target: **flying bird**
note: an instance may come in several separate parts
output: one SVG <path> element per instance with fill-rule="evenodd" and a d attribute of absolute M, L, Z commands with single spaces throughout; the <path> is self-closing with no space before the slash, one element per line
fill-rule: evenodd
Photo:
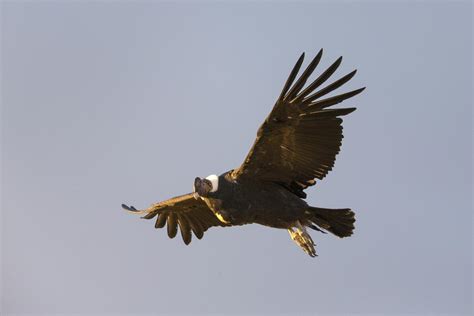
<path fill-rule="evenodd" d="M 309 206 L 304 200 L 307 196 L 304 190 L 322 180 L 334 166 L 336 156 L 339 152 L 343 136 L 341 117 L 353 112 L 356 108 L 330 108 L 362 92 L 366 87 L 332 96 L 326 96 L 350 80 L 355 75 L 356 70 L 321 88 L 341 64 L 341 56 L 309 84 L 306 83 L 320 62 L 323 52 L 322 48 L 296 80 L 304 59 L 304 53 L 299 57 L 270 113 L 258 130 L 256 139 L 243 163 L 237 168 L 218 175 L 211 175 L 205 178 L 195 177 L 193 185 L 193 192 L 151 205 L 148 209 L 141 210 L 122 204 L 124 209 L 148 219 L 156 218 L 155 228 L 163 228 L 166 224 L 168 236 L 174 238 L 179 230 L 186 246 L 191 242 L 193 233 L 199 240 L 210 227 L 229 227 L 255 223 L 270 227 L 288 230 L 291 239 L 312 257 L 316 257 L 315 244 L 306 228 L 310 228 L 324 233 L 329 232 L 341 238 L 351 236 L 354 230 L 355 214 L 350 208 L 332 209 Z"/>

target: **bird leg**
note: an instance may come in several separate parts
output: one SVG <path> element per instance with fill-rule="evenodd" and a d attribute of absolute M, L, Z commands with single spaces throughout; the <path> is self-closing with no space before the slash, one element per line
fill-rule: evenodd
<path fill-rule="evenodd" d="M 299 222 L 301 221 L 297 221 L 293 223 L 293 224 L 289 229 L 288 227 L 288 231 L 292 240 L 303 249 L 306 253 L 312 257 L 313 257 L 317 256 L 314 247 L 315 245 L 311 237 L 304 226 Z"/>

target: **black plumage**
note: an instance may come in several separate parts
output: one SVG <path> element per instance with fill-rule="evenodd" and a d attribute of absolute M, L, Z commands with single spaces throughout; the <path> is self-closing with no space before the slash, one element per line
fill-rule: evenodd
<path fill-rule="evenodd" d="M 194 192 L 157 203 L 144 210 L 137 210 L 133 207 L 122 205 L 128 211 L 140 214 L 147 219 L 156 218 L 155 228 L 163 228 L 166 224 L 168 236 L 174 239 L 179 229 L 185 244 L 190 244 L 193 233 L 200 240 L 206 230 L 214 226 L 224 227 L 256 223 L 271 227 L 288 229 L 292 239 L 309 255 L 315 256 L 314 243 L 307 231 L 306 226 L 322 232 L 328 231 L 339 237 L 351 236 L 354 228 L 354 213 L 349 209 L 329 209 L 310 206 L 303 200 L 306 196 L 305 189 L 316 184 L 316 180 L 322 180 L 334 166 L 335 158 L 339 152 L 343 137 L 341 117 L 354 111 L 355 107 L 343 108 L 328 108 L 363 92 L 363 88 L 324 98 L 323 97 L 337 89 L 354 77 L 356 70 L 321 88 L 320 87 L 335 73 L 342 61 L 342 56 L 305 87 L 309 78 L 320 62 L 323 53 L 321 49 L 297 80 L 296 78 L 304 59 L 304 52 L 300 57 L 290 74 L 271 112 L 258 130 L 255 142 L 241 166 L 217 176 L 211 176 L 204 179 L 196 178 L 194 184 Z"/>

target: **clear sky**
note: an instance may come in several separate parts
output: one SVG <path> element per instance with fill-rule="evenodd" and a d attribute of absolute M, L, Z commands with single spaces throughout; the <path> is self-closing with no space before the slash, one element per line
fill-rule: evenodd
<path fill-rule="evenodd" d="M 284 3 L 256 2 L 233 3 L 111 2 L 1 2 L 2 146 L 2 307 L 3 313 L 122 314 L 158 313 L 169 314 L 389 314 L 470 314 L 472 310 L 472 4 L 468 2 L 416 2 L 384 3 L 349 1 Z M 251 225 L 237 228 L 209 230 L 203 239 L 185 247 L 179 237 L 170 241 L 164 230 L 154 230 L 153 223 L 125 213 L 119 204 L 128 203 L 140 207 L 192 190 L 193 177 L 224 172 L 239 165 L 249 150 L 258 127 L 272 107 L 292 66 L 303 50 L 311 59 L 321 47 L 325 49 L 321 66 L 327 66 L 342 54 L 344 59 L 336 78 L 357 68 L 360 72 L 341 92 L 367 85 L 366 92 L 343 104 L 359 108 L 344 120 L 345 139 L 333 173 L 308 192 L 308 204 L 324 207 L 352 207 L 357 217 L 355 236 L 345 239 L 313 232 L 319 257 L 312 259 L 295 246 L 286 231 Z"/>

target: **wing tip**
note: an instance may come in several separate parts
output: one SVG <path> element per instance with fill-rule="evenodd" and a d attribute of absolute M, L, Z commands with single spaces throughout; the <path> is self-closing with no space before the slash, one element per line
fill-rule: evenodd
<path fill-rule="evenodd" d="M 121 207 L 128 212 L 134 214 L 145 214 L 148 212 L 145 210 L 138 210 L 133 206 L 129 206 L 125 204 L 121 204 Z"/>
<path fill-rule="evenodd" d="M 363 87 L 359 88 L 349 92 L 349 93 L 353 94 L 350 96 L 353 97 L 363 92 L 366 88 L 367 87 Z"/>
<path fill-rule="evenodd" d="M 332 109 L 337 113 L 336 116 L 344 116 L 349 114 L 353 112 L 358 108 L 354 107 L 350 107 L 348 108 L 344 108 Z M 328 111 L 327 109 L 326 111 Z"/>
<path fill-rule="evenodd" d="M 125 204 L 121 204 L 121 207 L 125 210 L 133 212 L 134 212 L 138 211 L 132 206 L 129 207 L 129 206 Z"/>
<path fill-rule="evenodd" d="M 355 111 L 356 111 L 357 108 L 355 107 L 350 107 L 352 108 L 348 108 L 348 110 L 347 114 L 349 114 Z"/>

